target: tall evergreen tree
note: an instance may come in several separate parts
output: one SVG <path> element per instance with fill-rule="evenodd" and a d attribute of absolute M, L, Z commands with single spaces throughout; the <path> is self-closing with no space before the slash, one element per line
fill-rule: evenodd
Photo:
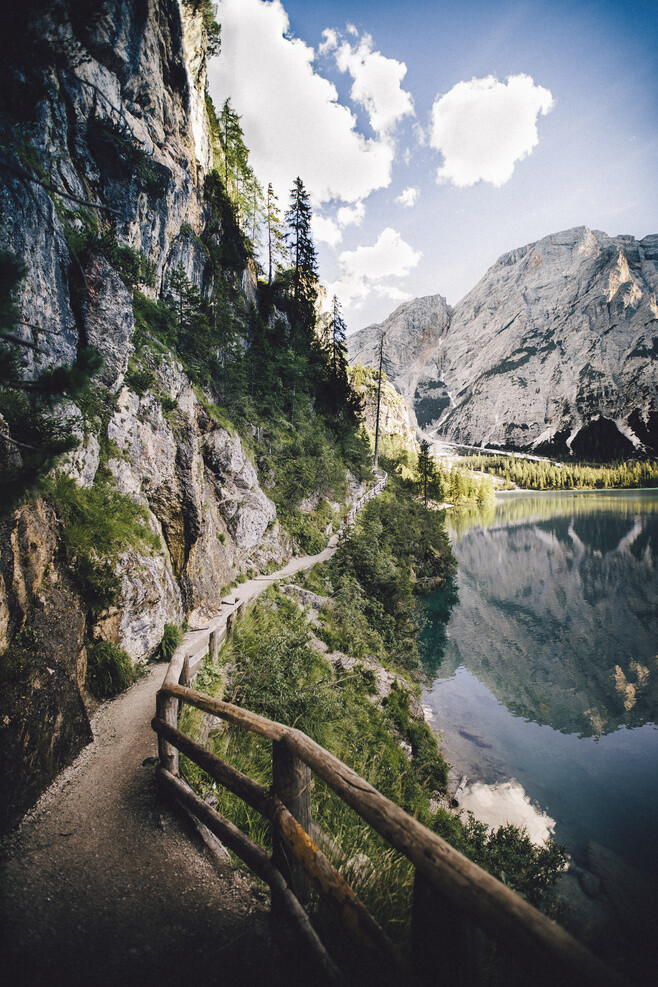
<path fill-rule="evenodd" d="M 333 295 L 330 323 L 330 338 L 332 375 L 336 379 L 347 379 L 347 351 L 346 340 L 347 328 L 343 318 L 337 296 Z"/>
<path fill-rule="evenodd" d="M 231 105 L 230 98 L 225 101 L 217 121 L 218 135 L 223 159 L 223 178 L 226 191 L 235 206 L 240 226 L 243 231 L 253 231 L 254 242 L 259 215 L 262 211 L 263 191 L 249 163 L 249 152 L 244 142 L 244 136 L 240 123 L 240 117 Z"/>
<path fill-rule="evenodd" d="M 266 215 L 268 246 L 268 284 L 272 284 L 273 277 L 279 268 L 286 255 L 285 236 L 282 227 L 280 212 L 278 206 L 278 198 L 275 194 L 271 182 L 268 186 L 265 211 Z"/>
<path fill-rule="evenodd" d="M 432 488 L 436 481 L 436 468 L 434 460 L 430 452 L 430 443 L 424 438 L 420 443 L 420 448 L 417 467 L 420 485 L 423 495 L 425 506 L 427 508 L 428 496 L 432 493 Z"/>
<path fill-rule="evenodd" d="M 287 238 L 292 257 L 292 318 L 293 340 L 298 345 L 305 342 L 310 345 L 315 324 L 315 307 L 318 291 L 318 281 L 317 258 L 311 234 L 311 211 L 308 194 L 301 179 L 297 177 L 291 190 L 290 206 L 285 217 L 288 229 Z"/>

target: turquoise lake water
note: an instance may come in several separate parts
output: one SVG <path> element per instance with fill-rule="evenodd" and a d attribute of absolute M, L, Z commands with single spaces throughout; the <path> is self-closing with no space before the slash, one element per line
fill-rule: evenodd
<path fill-rule="evenodd" d="M 426 598 L 428 622 L 423 634 L 424 661 L 434 680 L 422 699 L 432 715 L 431 725 L 444 736 L 443 750 L 448 760 L 468 777 L 472 804 L 526 806 L 530 830 L 537 821 L 580 861 L 591 839 L 611 849 L 631 865 L 658 874 L 658 491 L 604 491 L 580 494 L 562 493 L 500 495 L 494 508 L 447 521 L 459 567 L 453 589 Z"/>

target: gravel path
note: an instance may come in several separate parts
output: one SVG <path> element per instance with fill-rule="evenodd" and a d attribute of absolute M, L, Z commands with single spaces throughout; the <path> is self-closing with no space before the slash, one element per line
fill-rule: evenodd
<path fill-rule="evenodd" d="M 101 985 L 180 987 L 190 978 L 196 987 L 212 984 L 306 984 L 316 979 L 311 971 L 304 969 L 297 945 L 269 915 L 269 896 L 259 896 L 242 875 L 210 855 L 183 820 L 159 798 L 154 778 L 156 739 L 149 723 L 155 711 L 155 696 L 167 668 L 159 664 L 118 698 L 102 706 L 92 720 L 94 740 L 54 783 L 3 846 L 0 867 L 0 966 L 3 982 L 12 985 Z M 294 559 L 276 574 L 243 583 L 225 599 L 232 602 L 252 599 L 273 582 L 309 568 L 334 554 L 337 538 L 318 556 Z M 205 636 L 201 629 L 186 636 L 186 646 Z"/>

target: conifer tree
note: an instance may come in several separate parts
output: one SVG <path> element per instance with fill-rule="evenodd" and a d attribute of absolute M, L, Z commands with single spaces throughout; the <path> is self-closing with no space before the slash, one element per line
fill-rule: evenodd
<path fill-rule="evenodd" d="M 420 443 L 420 449 L 418 457 L 417 469 L 421 488 L 423 495 L 425 507 L 427 507 L 428 495 L 432 493 L 433 487 L 436 482 L 436 466 L 433 458 L 430 452 L 430 443 L 424 438 Z"/>
<path fill-rule="evenodd" d="M 288 229 L 287 238 L 292 257 L 292 317 L 293 341 L 310 343 L 315 323 L 315 306 L 318 290 L 318 281 L 317 258 L 311 234 L 311 211 L 308 194 L 301 179 L 297 177 L 291 190 L 290 206 L 285 216 Z"/>
<path fill-rule="evenodd" d="M 285 235 L 282 228 L 280 212 L 278 206 L 278 198 L 275 194 L 271 182 L 268 186 L 265 211 L 266 215 L 268 246 L 268 284 L 272 284 L 273 277 L 279 268 L 286 255 L 285 240 Z"/>
<path fill-rule="evenodd" d="M 332 301 L 332 311 L 330 321 L 330 340 L 332 373 L 335 380 L 347 380 L 347 353 L 346 340 L 347 328 L 341 313 L 340 305 L 335 294 Z"/>

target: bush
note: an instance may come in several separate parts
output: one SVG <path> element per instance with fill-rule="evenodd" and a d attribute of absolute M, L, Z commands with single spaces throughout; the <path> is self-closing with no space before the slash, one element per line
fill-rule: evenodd
<path fill-rule="evenodd" d="M 61 537 L 70 576 L 79 594 L 95 614 L 115 603 L 120 595 L 121 583 L 115 572 L 115 565 L 121 553 L 130 547 L 148 551 L 160 549 L 160 539 L 147 526 L 145 509 L 107 484 L 100 484 L 87 488 L 79 487 L 73 479 L 61 472 L 43 483 L 44 494 L 53 504 L 63 523 Z"/>
<path fill-rule="evenodd" d="M 130 657 L 124 649 L 112 642 L 104 641 L 93 645 L 88 650 L 87 677 L 87 685 L 94 694 L 102 698 L 112 697 L 125 690 L 135 680 L 136 676 Z"/>
<path fill-rule="evenodd" d="M 159 655 L 163 660 L 168 661 L 171 659 L 177 647 L 182 643 L 183 637 L 183 631 L 177 626 L 167 622 L 164 627 L 163 636 L 159 646 Z"/>

